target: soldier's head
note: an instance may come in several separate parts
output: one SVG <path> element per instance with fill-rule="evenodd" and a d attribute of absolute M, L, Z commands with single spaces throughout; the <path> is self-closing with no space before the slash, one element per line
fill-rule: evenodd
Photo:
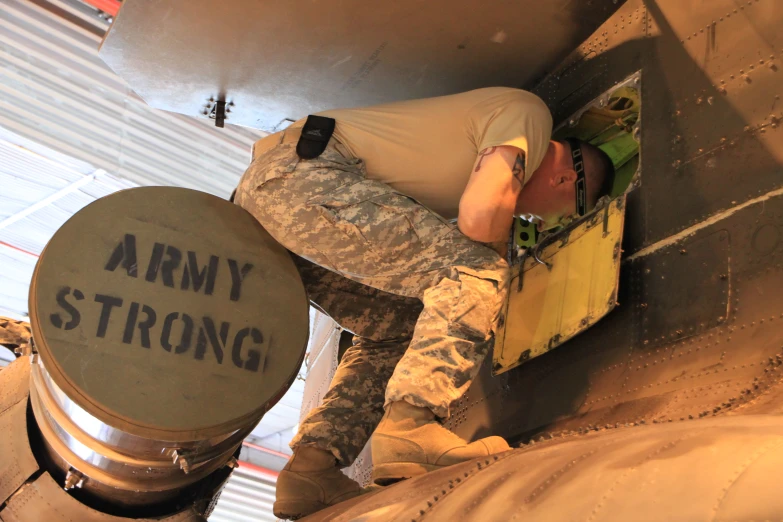
<path fill-rule="evenodd" d="M 600 198 L 611 193 L 614 182 L 614 168 L 611 160 L 607 154 L 599 148 L 580 140 L 570 139 L 561 141 L 551 141 L 542 163 L 534 172 L 526 184 L 517 202 L 516 213 L 520 215 L 530 215 L 541 220 L 545 229 L 557 224 L 567 217 L 583 215 L 592 210 Z"/>

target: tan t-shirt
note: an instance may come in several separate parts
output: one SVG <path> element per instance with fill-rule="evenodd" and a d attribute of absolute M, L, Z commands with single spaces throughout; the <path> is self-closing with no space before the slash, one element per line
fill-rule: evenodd
<path fill-rule="evenodd" d="M 480 89 L 453 95 L 360 108 L 329 110 L 318 114 L 336 119 L 335 137 L 355 156 L 364 160 L 369 178 L 382 181 L 449 219 L 457 217 L 459 203 L 480 151 L 492 146 L 509 145 L 525 151 L 527 179 L 538 168 L 547 150 L 552 130 L 551 114 L 543 101 L 534 94 L 518 89 L 495 87 Z M 304 125 L 302 120 L 291 127 Z"/>

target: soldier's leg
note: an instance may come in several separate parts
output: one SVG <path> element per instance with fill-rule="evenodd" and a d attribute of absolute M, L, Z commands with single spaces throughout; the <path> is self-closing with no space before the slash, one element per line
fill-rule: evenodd
<path fill-rule="evenodd" d="M 344 328 L 354 333 L 353 344 L 344 354 L 321 405 L 309 413 L 299 426 L 299 430 L 291 444 L 292 449 L 301 446 L 313 446 L 332 452 L 341 467 L 350 465 L 365 445 L 383 415 L 384 398 L 387 384 L 396 366 L 409 344 L 422 306 L 419 300 L 387 293 L 350 280 L 294 255 L 295 260 L 311 301 Z"/>
<path fill-rule="evenodd" d="M 355 333 L 354 344 L 343 356 L 321 405 L 307 415 L 292 443 L 293 455 L 279 475 L 273 512 L 279 517 L 295 519 L 363 493 L 358 484 L 339 471 L 353 461 L 366 443 L 383 414 L 384 393 L 388 379 L 411 338 L 415 322 L 422 305 L 418 300 L 398 296 L 359 284 L 298 257 L 294 257 L 311 301 L 347 329 Z"/>
<path fill-rule="evenodd" d="M 439 284 L 424 292 L 424 309 L 417 322 L 412 341 L 388 383 L 385 404 L 404 400 L 412 405 L 428 408 L 441 418 L 447 418 L 450 413 L 450 406 L 466 392 L 494 342 L 494 328 L 501 319 L 500 315 L 506 294 L 506 285 L 501 281 L 482 276 L 481 272 L 463 273 L 454 278 L 443 278 Z"/>

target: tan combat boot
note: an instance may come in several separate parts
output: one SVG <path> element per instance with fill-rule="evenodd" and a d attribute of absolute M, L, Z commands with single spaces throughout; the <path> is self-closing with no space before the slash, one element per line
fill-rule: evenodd
<path fill-rule="evenodd" d="M 430 409 L 411 405 L 404 401 L 391 403 L 372 437 L 373 483 L 381 486 L 473 459 L 503 452 L 511 449 L 503 438 L 495 436 L 480 439 L 469 444 L 436 421 L 435 416 Z"/>
<path fill-rule="evenodd" d="M 337 466 L 335 457 L 329 452 L 315 447 L 302 446 L 296 448 L 293 455 L 278 476 L 276 488 L 276 500 L 273 507 L 274 516 L 283 519 L 295 520 L 361 494 L 363 490 L 359 485 L 341 472 Z"/>

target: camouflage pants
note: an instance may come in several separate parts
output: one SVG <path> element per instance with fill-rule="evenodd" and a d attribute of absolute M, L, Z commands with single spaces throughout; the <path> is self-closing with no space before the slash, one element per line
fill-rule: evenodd
<path fill-rule="evenodd" d="M 235 202 L 254 215 L 269 233 L 295 255 L 311 300 L 342 326 L 355 334 L 353 346 L 343 357 L 321 407 L 312 411 L 302 423 L 292 445 L 312 445 L 331 451 L 343 466 L 350 465 L 372 434 L 389 402 L 404 400 L 416 406 L 428 407 L 439 417 L 448 417 L 450 405 L 465 393 L 490 347 L 508 286 L 508 264 L 493 250 L 471 240 L 437 214 L 381 182 L 367 179 L 363 162 L 346 154 L 334 141 L 318 159 L 300 160 L 295 151 L 295 142 L 284 142 L 261 154 L 249 167 L 238 188 Z"/>

